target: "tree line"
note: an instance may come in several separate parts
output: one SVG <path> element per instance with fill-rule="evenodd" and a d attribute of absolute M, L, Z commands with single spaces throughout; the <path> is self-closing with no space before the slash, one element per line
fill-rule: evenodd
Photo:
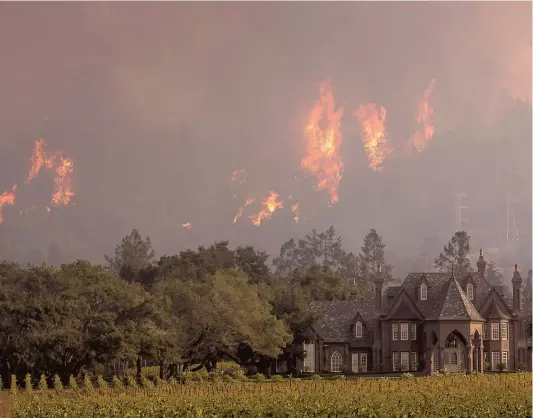
<path fill-rule="evenodd" d="M 290 371 L 296 371 L 296 360 L 304 355 L 298 347 L 309 337 L 310 327 L 317 318 L 308 308 L 311 301 L 372 297 L 372 278 L 380 264 L 390 279 L 393 268 L 384 261 L 384 241 L 373 228 L 366 237 L 358 255 L 346 251 L 334 227 L 324 232 L 313 231 L 298 241 L 291 239 L 282 245 L 278 256 L 273 259 L 271 268 L 268 263 L 269 254 L 249 246 L 230 247 L 228 241 L 218 241 L 207 247 L 202 246 L 157 259 L 149 238 L 144 238 L 135 229 L 116 246 L 113 255 L 105 255 L 105 266 L 79 260 L 56 267 L 45 264 L 24 266 L 8 261 L 0 262 L 0 374 L 5 384 L 13 374 L 21 381 L 29 374 L 36 378 L 43 374 L 52 379 L 56 373 L 65 384 L 71 376 L 90 373 L 116 373 L 118 369 L 135 367 L 139 380 L 143 364 L 158 365 L 161 379 L 176 376 L 181 370 L 214 369 L 218 361 L 231 359 L 247 369 L 268 374 L 276 358 L 286 361 Z M 463 251 L 445 251 L 441 267 L 462 262 Z M 353 279 L 358 284 L 354 292 Z"/>

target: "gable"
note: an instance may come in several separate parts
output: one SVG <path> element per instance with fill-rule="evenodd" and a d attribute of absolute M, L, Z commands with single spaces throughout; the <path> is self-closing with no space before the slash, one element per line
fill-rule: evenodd
<path fill-rule="evenodd" d="M 487 319 L 508 319 L 514 315 L 507 305 L 503 300 L 496 290 L 492 289 L 489 294 L 482 306 L 480 310 L 480 314 Z"/>
<path fill-rule="evenodd" d="M 392 304 L 388 312 L 385 317 L 386 320 L 393 319 L 416 319 L 420 320 L 424 318 L 422 314 L 413 301 L 406 292 L 403 288 L 398 294 Z"/>

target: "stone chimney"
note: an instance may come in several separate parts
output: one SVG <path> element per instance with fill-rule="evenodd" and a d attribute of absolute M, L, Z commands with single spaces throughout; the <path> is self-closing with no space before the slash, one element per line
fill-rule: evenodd
<path fill-rule="evenodd" d="M 483 253 L 483 249 L 480 249 L 480 251 L 479 258 L 477 262 L 478 272 L 479 273 L 484 275 L 487 262 L 484 260 Z"/>
<path fill-rule="evenodd" d="M 518 268 L 518 264 L 515 264 L 515 269 L 514 274 L 512 279 L 513 293 L 513 309 L 515 313 L 522 310 L 522 279 Z"/>
<path fill-rule="evenodd" d="M 385 281 L 385 277 L 383 271 L 382 273 L 382 268 L 381 264 L 379 265 L 378 266 L 378 271 L 374 278 L 375 292 L 375 306 L 377 310 L 381 310 L 383 306 L 382 305 L 382 300 L 383 286 Z"/>

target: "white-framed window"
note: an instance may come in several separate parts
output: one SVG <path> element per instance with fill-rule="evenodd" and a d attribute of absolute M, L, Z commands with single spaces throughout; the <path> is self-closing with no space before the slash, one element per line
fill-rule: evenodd
<path fill-rule="evenodd" d="M 304 350 L 306 355 L 303 362 L 304 366 L 304 371 L 314 373 L 315 371 L 315 347 L 314 343 L 310 343 L 308 344 L 304 343 Z"/>
<path fill-rule="evenodd" d="M 361 353 L 360 356 L 360 371 L 363 372 L 367 372 L 368 364 L 367 353 Z"/>
<path fill-rule="evenodd" d="M 401 352 L 401 369 L 402 371 L 406 371 L 409 370 L 409 352 Z"/>
<path fill-rule="evenodd" d="M 357 373 L 359 372 L 359 353 L 352 353 L 351 362 L 352 360 L 352 372 Z"/>
<path fill-rule="evenodd" d="M 469 300 L 473 300 L 474 298 L 474 292 L 473 285 L 470 283 L 468 283 L 467 286 L 467 296 Z"/>
<path fill-rule="evenodd" d="M 497 370 L 497 366 L 500 362 L 500 352 L 495 351 L 493 352 L 492 353 L 492 362 L 491 369 L 493 370 Z"/>
<path fill-rule="evenodd" d="M 355 325 L 355 337 L 358 338 L 362 338 L 362 323 L 359 321 L 357 321 Z"/>
<path fill-rule="evenodd" d="M 501 325 L 501 339 L 504 340 L 508 340 L 508 323 L 506 322 L 502 322 Z"/>
<path fill-rule="evenodd" d="M 393 323 L 392 326 L 392 339 L 393 341 L 397 341 L 398 339 L 398 325 L 397 323 Z"/>
<path fill-rule="evenodd" d="M 417 337 L 417 324 L 415 323 L 411 323 L 411 340 L 416 341 Z"/>
<path fill-rule="evenodd" d="M 409 338 L 409 324 L 407 323 L 401 323 L 401 340 L 408 340 Z"/>
<path fill-rule="evenodd" d="M 494 340 L 499 340 L 500 338 L 500 324 L 498 323 L 492 323 L 491 326 L 491 339 Z"/>
<path fill-rule="evenodd" d="M 392 365 L 393 371 L 398 371 L 400 366 L 399 355 L 399 353 L 397 352 L 393 352 L 392 355 Z"/>
<path fill-rule="evenodd" d="M 483 323 L 483 340 L 489 340 L 489 323 Z"/>
<path fill-rule="evenodd" d="M 411 371 L 417 371 L 418 367 L 417 357 L 417 353 L 415 352 L 411 352 Z"/>
<path fill-rule="evenodd" d="M 423 300 L 427 300 L 427 285 L 424 283 L 422 283 L 420 287 L 420 299 Z"/>
<path fill-rule="evenodd" d="M 509 368 L 508 367 L 508 352 L 506 351 L 502 352 L 501 353 L 501 364 L 502 362 L 505 366 L 505 369 Z"/>
<path fill-rule="evenodd" d="M 340 372 L 342 371 L 343 361 L 341 353 L 337 351 L 336 351 L 332 354 L 331 359 L 331 372 Z"/>

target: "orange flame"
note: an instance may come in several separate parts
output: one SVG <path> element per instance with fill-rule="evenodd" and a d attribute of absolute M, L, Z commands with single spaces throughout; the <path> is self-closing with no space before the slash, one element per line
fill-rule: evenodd
<path fill-rule="evenodd" d="M 60 165 L 56 169 L 56 176 L 54 179 L 54 188 L 52 198 L 52 205 L 57 206 L 63 204 L 65 205 L 69 203 L 74 194 L 71 189 L 72 187 L 72 181 L 71 176 L 74 169 L 73 161 L 68 157 L 60 157 Z"/>
<path fill-rule="evenodd" d="M 369 167 L 378 172 L 384 171 L 381 165 L 393 150 L 389 147 L 385 129 L 385 123 L 387 111 L 384 107 L 380 107 L 379 114 L 375 103 L 371 103 L 366 105 L 361 105 L 354 111 L 353 116 L 357 117 L 361 125 L 361 136 L 367 156 Z"/>
<path fill-rule="evenodd" d="M 233 222 L 234 225 L 237 221 L 242 215 L 245 208 L 249 205 L 255 201 L 255 198 L 248 198 L 245 202 L 243 206 L 239 208 L 236 215 L 235 216 Z"/>
<path fill-rule="evenodd" d="M 294 203 L 296 204 L 293 204 L 291 209 L 294 214 L 294 220 L 297 224 L 300 218 L 299 217 L 298 211 L 299 207 L 299 203 Z"/>
<path fill-rule="evenodd" d="M 269 196 L 262 204 L 263 208 L 258 214 L 254 216 L 250 216 L 254 225 L 259 226 L 263 220 L 271 219 L 273 212 L 278 209 L 283 208 L 283 201 L 277 201 L 279 194 L 272 190 L 269 190 Z"/>
<path fill-rule="evenodd" d="M 342 106 L 335 111 L 335 103 L 331 88 L 329 81 L 325 81 L 320 87 L 320 97 L 309 113 L 308 123 L 305 129 L 307 140 L 307 156 L 302 159 L 301 164 L 302 169 L 311 173 L 317 178 L 316 188 L 320 190 L 324 189 L 328 191 L 330 196 L 330 206 L 334 204 L 338 201 L 338 194 L 339 184 L 342 177 L 341 173 L 344 167 L 342 160 L 339 154 L 339 148 L 342 142 L 342 137 L 340 131 L 340 121 L 343 115 L 344 110 Z"/>
<path fill-rule="evenodd" d="M 40 171 L 43 166 L 48 169 L 52 169 L 55 161 L 56 155 L 47 156 L 44 150 L 45 143 L 43 139 L 39 139 L 34 141 L 34 147 L 31 159 L 32 164 L 26 183 L 28 183 L 36 177 Z"/>
<path fill-rule="evenodd" d="M 419 127 L 412 135 L 409 141 L 410 147 L 415 147 L 420 152 L 428 148 L 429 140 L 434 136 L 434 127 L 429 123 L 434 110 L 429 105 L 429 97 L 433 90 L 436 82 L 436 80 L 432 79 L 424 93 L 424 97 L 422 101 L 419 102 L 419 108 L 417 120 Z"/>
<path fill-rule="evenodd" d="M 3 220 L 2 213 L 2 207 L 7 204 L 12 205 L 14 204 L 15 200 L 15 192 L 17 188 L 17 185 L 14 185 L 11 192 L 6 191 L 1 194 L 0 197 L 0 223 L 2 223 L 4 219 Z"/>
<path fill-rule="evenodd" d="M 191 222 L 185 222 L 187 223 L 183 223 L 182 226 L 187 229 L 191 229 L 192 227 L 192 226 Z"/>

